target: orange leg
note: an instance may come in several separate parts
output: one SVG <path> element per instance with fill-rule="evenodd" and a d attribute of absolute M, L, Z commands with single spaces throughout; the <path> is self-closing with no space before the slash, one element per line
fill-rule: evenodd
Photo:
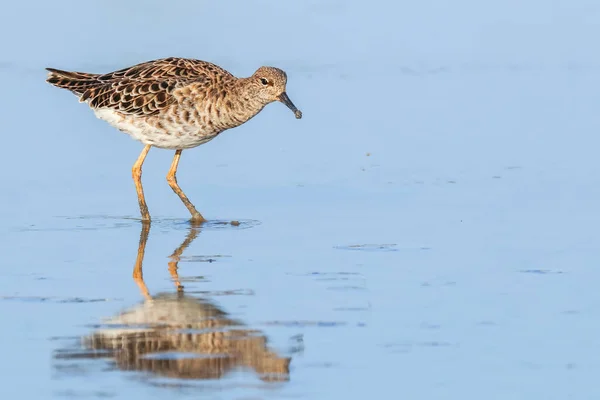
<path fill-rule="evenodd" d="M 142 217 L 142 222 L 150 222 L 151 219 L 145 199 L 142 185 L 141 181 L 142 169 L 142 165 L 152 145 L 146 145 L 140 154 L 134 165 L 132 169 L 132 174 L 136 188 L 140 210 Z"/>
<path fill-rule="evenodd" d="M 194 206 L 187 197 L 179 186 L 177 182 L 176 175 L 178 164 L 182 151 L 181 149 L 176 151 L 170 169 L 167 175 L 167 180 L 169 185 L 172 189 L 179 197 L 191 214 L 192 216 L 191 220 L 194 222 L 202 222 L 206 221 L 204 217 L 198 212 Z"/>

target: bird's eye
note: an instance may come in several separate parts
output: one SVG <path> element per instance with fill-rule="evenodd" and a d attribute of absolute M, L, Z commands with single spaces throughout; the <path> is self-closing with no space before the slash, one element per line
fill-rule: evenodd
<path fill-rule="evenodd" d="M 265 78 L 261 78 L 260 80 L 263 85 L 266 85 L 270 82 Z"/>

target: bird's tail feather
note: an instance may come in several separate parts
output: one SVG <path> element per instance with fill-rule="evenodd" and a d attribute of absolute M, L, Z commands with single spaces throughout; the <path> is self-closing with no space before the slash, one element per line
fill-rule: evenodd
<path fill-rule="evenodd" d="M 46 68 L 49 72 L 46 81 L 47 82 L 57 87 L 66 89 L 79 96 L 80 96 L 88 89 L 98 86 L 101 82 L 97 79 L 99 75 L 89 73 L 65 71 L 52 68 Z"/>

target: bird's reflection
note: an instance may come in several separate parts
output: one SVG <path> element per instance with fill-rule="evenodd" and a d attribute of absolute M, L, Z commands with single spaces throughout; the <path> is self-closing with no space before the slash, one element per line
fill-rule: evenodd
<path fill-rule="evenodd" d="M 178 263 L 182 254 L 200 232 L 200 226 L 193 226 L 184 241 L 171 255 L 169 270 L 177 289 L 175 293 L 159 293 L 153 297 L 144 282 L 142 265 L 150 228 L 150 224 L 143 224 L 133 276 L 145 299 L 142 303 L 123 312 L 107 321 L 107 326 L 84 338 L 83 342 L 89 357 L 97 358 L 103 354 L 114 359 L 117 367 L 122 370 L 146 371 L 165 377 L 189 379 L 217 379 L 223 377 L 227 372 L 238 368 L 254 370 L 263 381 L 284 381 L 289 379 L 290 358 L 282 357 L 267 348 L 265 335 L 258 331 L 249 329 L 239 321 L 229 318 L 228 314 L 209 300 L 186 295 L 178 277 Z"/>

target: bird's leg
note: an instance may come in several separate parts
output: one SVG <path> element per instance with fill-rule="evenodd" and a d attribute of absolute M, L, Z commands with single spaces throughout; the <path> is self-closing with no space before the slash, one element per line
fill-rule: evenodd
<path fill-rule="evenodd" d="M 176 174 L 179 161 L 182 151 L 181 149 L 175 151 L 175 154 L 171 166 L 167 175 L 167 180 L 169 185 L 175 193 L 176 193 L 192 215 L 191 221 L 195 222 L 202 222 L 206 221 L 204 217 L 198 212 L 194 206 L 187 197 L 177 183 Z"/>
<path fill-rule="evenodd" d="M 142 222 L 150 222 L 150 216 L 144 195 L 141 181 L 142 169 L 142 165 L 152 145 L 146 145 L 140 154 L 138 158 L 133 166 L 132 170 L 132 174 L 136 188 L 140 210 L 142 217 Z"/>

